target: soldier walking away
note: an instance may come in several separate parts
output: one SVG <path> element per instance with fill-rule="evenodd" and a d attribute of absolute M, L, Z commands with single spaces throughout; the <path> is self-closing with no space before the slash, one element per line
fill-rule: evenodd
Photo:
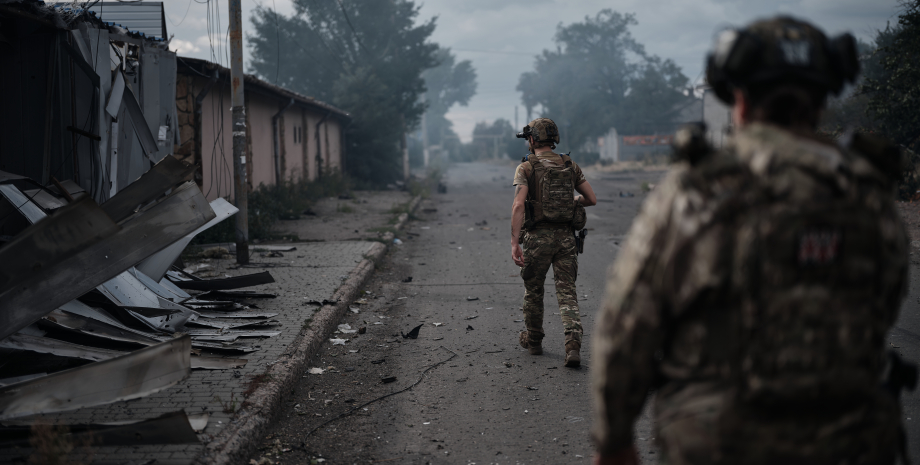
<path fill-rule="evenodd" d="M 895 203 L 894 192 L 900 168 L 901 151 L 885 142 L 863 134 L 846 135 L 837 143 L 814 135 L 827 94 L 836 94 L 859 74 L 855 40 L 848 34 L 830 39 L 810 24 L 787 17 L 778 17 L 720 34 L 707 63 L 707 80 L 719 98 L 733 107 L 734 132 L 723 150 L 707 148 L 704 127 L 683 128 L 674 138 L 678 163 L 645 202 L 613 267 L 594 339 L 592 379 L 596 413 L 592 435 L 597 449 L 594 464 L 638 464 L 632 429 L 650 390 L 655 390 L 655 435 L 669 464 L 892 464 L 906 456 L 898 393 L 916 382 L 916 370 L 886 351 L 886 333 L 894 324 L 907 287 L 908 240 Z"/>
<path fill-rule="evenodd" d="M 538 118 L 525 127 L 516 137 L 528 139 L 531 152 L 516 169 L 513 184 L 516 188 L 512 211 L 512 260 L 520 267 L 525 286 L 523 309 L 526 330 L 520 333 L 519 343 L 533 355 L 542 355 L 544 282 L 548 271 L 552 265 L 558 303 L 565 334 L 565 367 L 579 367 L 582 330 L 576 291 L 578 264 L 577 257 L 586 233 L 583 229 L 586 222 L 584 207 L 596 205 L 595 194 L 578 165 L 567 155 L 554 154 L 555 144 L 560 141 L 557 125 L 549 118 Z M 575 197 L 574 190 L 581 194 Z"/>

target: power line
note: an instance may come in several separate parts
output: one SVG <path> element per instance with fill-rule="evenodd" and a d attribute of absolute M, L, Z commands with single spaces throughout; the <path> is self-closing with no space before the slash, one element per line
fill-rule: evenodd
<path fill-rule="evenodd" d="M 174 23 L 169 16 L 170 15 L 166 15 L 167 19 L 172 23 L 174 27 L 178 27 L 183 23 L 187 16 L 191 6 L 192 0 L 189 0 L 189 2 L 185 14 L 178 24 Z"/>

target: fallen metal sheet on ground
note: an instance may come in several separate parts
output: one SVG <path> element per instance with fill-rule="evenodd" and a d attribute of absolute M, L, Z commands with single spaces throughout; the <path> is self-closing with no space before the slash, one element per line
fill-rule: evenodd
<path fill-rule="evenodd" d="M 90 337 L 145 346 L 155 345 L 161 341 L 152 335 L 148 335 L 136 330 L 117 327 L 95 320 L 76 315 L 72 315 L 62 311 L 57 310 L 50 313 L 37 322 L 39 326 L 50 330 L 59 330 L 73 332 Z"/>
<path fill-rule="evenodd" d="M 36 223 L 47 216 L 33 201 L 33 199 L 28 197 L 16 187 L 11 184 L 2 184 L 0 187 L 0 194 L 32 224 Z"/>
<path fill-rule="evenodd" d="M 159 283 L 163 288 L 185 300 L 190 299 L 192 296 L 183 290 L 177 287 L 173 282 L 168 279 L 164 277 L 163 279 L 159 280 Z"/>
<path fill-rule="evenodd" d="M 167 299 L 175 303 L 180 304 L 191 298 L 191 296 L 183 291 L 182 291 L 174 286 L 168 287 L 153 279 L 141 271 L 135 268 L 131 268 L 126 272 L 133 276 L 145 286 L 162 298 Z"/>
<path fill-rule="evenodd" d="M 168 292 L 157 283 L 147 278 L 147 284 L 137 277 L 145 274 L 131 268 L 99 286 L 96 289 L 118 306 L 128 309 L 139 307 L 147 309 L 165 309 L 171 311 L 157 314 L 151 310 L 141 312 L 129 311 L 128 314 L 155 330 L 174 332 L 177 328 L 181 328 L 188 319 L 194 315 L 192 311 L 174 302 L 167 297 L 177 297 Z M 168 296 L 162 296 L 149 286 L 154 286 Z"/>
<path fill-rule="evenodd" d="M 192 165 L 188 165 L 173 157 L 165 157 L 135 181 L 117 192 L 114 196 L 100 206 L 115 222 L 119 222 L 134 214 L 137 208 L 154 200 L 170 189 L 191 180 L 196 168 Z"/>
<path fill-rule="evenodd" d="M 16 277 L 0 285 L 0 339 L 13 333 L 51 311 L 116 276 L 136 263 L 168 245 L 183 235 L 213 218 L 213 213 L 200 191 L 193 183 L 186 183 L 170 196 L 122 224 L 119 231 L 88 197 L 62 208 L 51 218 L 39 222 L 23 231 L 9 244 L 0 250 L 0 263 L 11 264 L 4 272 Z M 101 220 L 99 225 L 88 225 L 98 211 L 97 216 L 105 219 L 117 232 L 99 240 L 98 228 L 108 231 Z M 86 228 L 95 235 L 74 248 L 75 241 L 69 240 L 74 231 L 82 231 Z M 89 209 L 84 216 L 69 217 L 60 222 L 65 213 L 80 213 L 84 211 L 70 208 L 81 206 Z M 51 234 L 40 234 L 49 230 L 50 225 L 59 227 Z"/>
<path fill-rule="evenodd" d="M 107 360 L 118 356 L 126 354 L 126 352 L 80 345 L 45 337 L 38 337 L 20 333 L 16 333 L 0 341 L 0 348 L 23 350 L 32 352 L 50 354 L 58 356 L 85 359 L 85 360 L 98 361 Z"/>
<path fill-rule="evenodd" d="M 208 357 L 196 356 L 191 358 L 191 365 L 192 369 L 202 369 L 217 370 L 239 368 L 244 366 L 249 361 L 245 359 L 234 359 L 226 358 Z"/>
<path fill-rule="evenodd" d="M 93 447 L 106 446 L 133 446 L 167 444 L 196 444 L 200 442 L 197 437 L 195 426 L 200 426 L 200 416 L 192 417 L 181 411 L 169 413 L 153 419 L 146 420 L 97 424 L 66 425 L 70 433 L 68 437 L 73 444 L 90 443 Z M 31 433 L 31 424 L 5 422 L 0 429 L 0 446 L 28 446 Z"/>
<path fill-rule="evenodd" d="M 0 388 L 0 419 L 15 418 L 28 415 L 57 412 L 105 404 L 142 397 L 169 387 L 188 377 L 191 369 L 190 362 L 191 336 L 183 336 L 178 338 L 110 359 L 59 372 L 40 378 Z"/>
<path fill-rule="evenodd" d="M 212 290 L 228 290 L 235 289 L 263 284 L 273 283 L 275 281 L 269 272 L 265 272 L 233 277 L 208 280 L 192 281 L 173 281 L 176 286 L 182 289 L 189 290 L 209 291 Z M 166 275 L 172 276 L 170 273 Z"/>
<path fill-rule="evenodd" d="M 187 332 L 193 337 L 227 335 L 239 337 L 273 337 L 281 334 L 281 331 L 261 331 L 255 330 L 251 331 L 239 330 L 226 330 L 226 331 L 202 329 L 191 329 Z"/>
<path fill-rule="evenodd" d="M 259 319 L 270 318 L 278 315 L 280 313 L 262 312 L 255 312 L 239 311 L 237 312 L 214 313 L 202 312 L 198 312 L 201 317 L 208 318 L 257 318 Z"/>
<path fill-rule="evenodd" d="M 223 198 L 217 198 L 209 204 L 217 216 L 207 223 L 161 251 L 149 257 L 137 265 L 137 269 L 144 273 L 151 278 L 155 280 L 162 279 L 170 267 L 178 258 L 195 236 L 237 213 L 238 209 Z"/>
<path fill-rule="evenodd" d="M 64 315 L 72 319 L 74 315 L 99 322 L 127 332 L 135 334 L 158 342 L 158 334 L 140 331 L 129 327 L 100 310 L 86 305 L 79 301 L 75 300 L 61 306 L 58 310 L 63 310 L 65 313 L 73 315 Z"/>
<path fill-rule="evenodd" d="M 196 342 L 208 341 L 213 342 L 234 342 L 240 337 L 236 335 L 216 334 L 212 335 L 192 335 L 193 341 Z"/>
<path fill-rule="evenodd" d="M 36 373 L 34 374 L 24 375 L 20 376 L 0 379 L 0 386 L 5 386 L 13 384 L 17 384 L 21 382 L 29 380 L 43 377 L 47 375 L 47 373 Z"/>
<path fill-rule="evenodd" d="M 65 299 L 59 298 L 67 293 L 47 284 L 49 276 L 60 274 L 59 266 L 63 263 L 72 261 L 88 250 L 94 250 L 103 242 L 118 233 L 120 228 L 112 222 L 93 200 L 87 197 L 59 209 L 54 216 L 31 226 L 19 233 L 13 240 L 0 250 L 0 263 L 5 264 L 0 276 L 0 339 L 12 334 L 40 318 L 51 310 L 85 292 L 86 288 Z M 40 302 L 63 300 L 53 305 L 40 305 Z M 41 288 L 41 292 L 33 292 L 34 288 Z"/>
<path fill-rule="evenodd" d="M 179 313 L 179 310 L 173 309 L 156 308 L 142 307 L 137 307 L 125 306 L 121 308 L 131 311 L 147 318 L 151 318 L 165 316 L 174 314 Z"/>
<path fill-rule="evenodd" d="M 198 326 L 226 330 L 246 327 L 271 326 L 281 324 L 276 320 L 262 320 L 240 323 L 233 323 L 216 321 L 209 319 L 199 319 L 187 322 L 186 326 Z"/>
<path fill-rule="evenodd" d="M 209 291 L 194 296 L 195 299 L 200 300 L 210 300 L 233 299 L 258 298 L 276 298 L 278 295 L 266 293 L 260 293 L 253 291 Z"/>
<path fill-rule="evenodd" d="M 205 349 L 217 351 L 230 352 L 250 353 L 258 350 L 259 349 L 249 346 L 247 346 L 230 343 L 218 343 L 197 341 L 193 339 L 191 345 L 195 348 Z"/>
<path fill-rule="evenodd" d="M 243 309 L 243 306 L 230 301 L 201 301 L 192 299 L 183 303 L 183 305 L 194 310 L 206 310 L 235 311 Z"/>

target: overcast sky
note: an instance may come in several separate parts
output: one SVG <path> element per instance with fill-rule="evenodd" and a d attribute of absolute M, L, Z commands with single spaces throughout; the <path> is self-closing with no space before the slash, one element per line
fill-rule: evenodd
<path fill-rule="evenodd" d="M 545 48 L 555 48 L 553 40 L 557 25 L 577 22 L 607 7 L 623 13 L 634 13 L 638 22 L 631 32 L 649 53 L 674 60 L 692 81 L 699 82 L 703 71 L 703 60 L 715 32 L 729 26 L 738 26 L 760 17 L 784 13 L 812 21 L 831 35 L 847 31 L 870 41 L 875 31 L 897 21 L 898 0 L 782 0 L 778 1 L 748 0 L 619 0 L 615 2 L 592 0 L 425 0 L 416 2 L 421 5 L 419 20 L 437 17 L 437 28 L 430 40 L 452 49 L 460 60 L 470 59 L 478 74 L 478 92 L 467 107 L 455 106 L 448 115 L 461 138 L 468 140 L 476 122 L 505 118 L 514 123 L 515 105 L 519 107 L 518 126 L 524 126 L 526 115 L 515 87 L 521 73 L 532 69 L 535 55 Z M 168 31 L 174 37 L 171 48 L 181 55 L 212 59 L 212 53 L 226 66 L 228 53 L 223 45 L 227 26 L 227 0 L 210 0 L 212 30 L 224 33 L 208 36 L 208 3 L 204 0 L 165 0 Z M 259 5 L 291 15 L 293 8 L 290 0 L 243 0 L 244 30 L 252 26 L 248 18 Z"/>

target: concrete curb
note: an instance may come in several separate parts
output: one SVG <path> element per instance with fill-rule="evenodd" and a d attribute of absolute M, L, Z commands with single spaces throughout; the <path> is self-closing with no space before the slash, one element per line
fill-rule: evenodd
<path fill-rule="evenodd" d="M 282 411 L 283 395 L 290 392 L 306 370 L 308 362 L 338 325 L 350 303 L 356 298 L 360 289 L 373 273 L 376 264 L 386 253 L 393 240 L 393 233 L 388 233 L 384 237 L 386 245 L 377 243 L 359 264 L 352 270 L 344 283 L 335 293 L 332 300 L 338 301 L 333 305 L 325 305 L 315 313 L 310 326 L 302 330 L 300 336 L 290 345 L 285 353 L 265 371 L 266 379 L 245 401 L 239 416 L 228 424 L 212 441 L 207 444 L 196 462 L 200 464 L 232 464 L 245 463 L 247 458 L 252 454 L 271 423 Z M 398 218 L 395 229 L 401 230 L 408 220 L 409 213 L 403 213 Z M 409 212 L 414 212 L 422 198 L 417 196 L 409 203 Z"/>

